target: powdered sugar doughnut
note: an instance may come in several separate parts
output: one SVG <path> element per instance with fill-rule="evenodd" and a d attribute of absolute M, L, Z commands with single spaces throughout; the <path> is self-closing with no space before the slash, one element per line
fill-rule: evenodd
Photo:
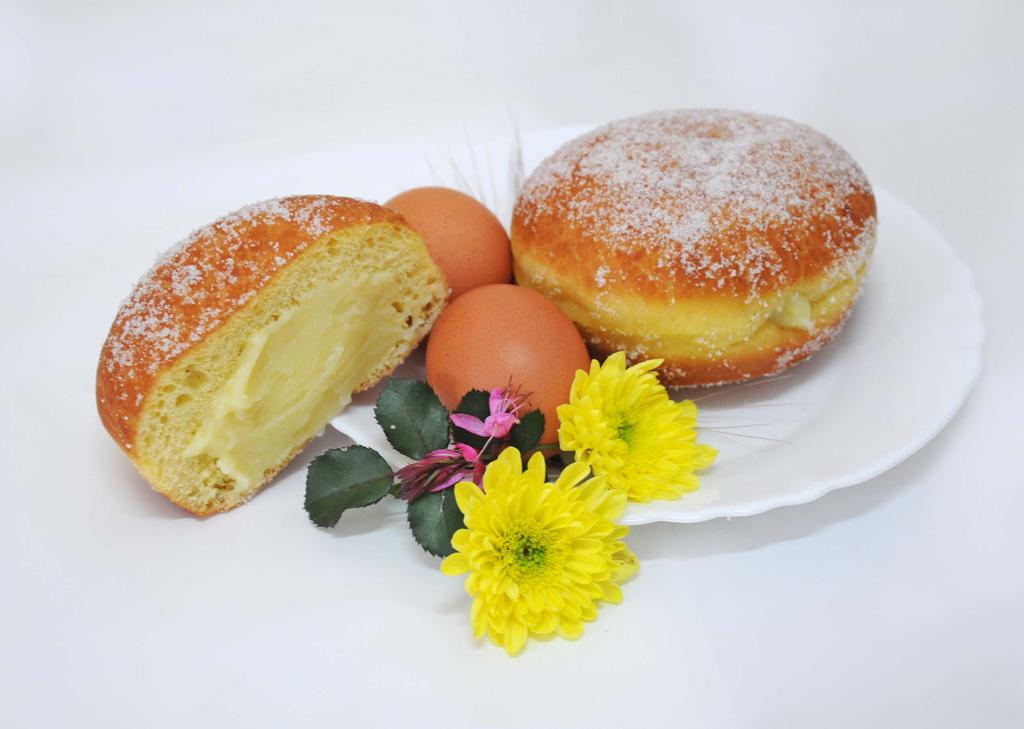
<path fill-rule="evenodd" d="M 663 380 L 677 386 L 718 384 L 774 374 L 811 356 L 837 332 L 854 305 L 876 237 L 876 203 L 864 172 L 844 150 L 826 136 L 802 124 L 772 116 L 724 110 L 682 110 L 648 114 L 608 124 L 565 144 L 529 177 L 513 212 L 512 243 L 517 281 L 550 297 L 577 323 L 596 355 L 625 350 L 631 360 L 664 357 Z"/>

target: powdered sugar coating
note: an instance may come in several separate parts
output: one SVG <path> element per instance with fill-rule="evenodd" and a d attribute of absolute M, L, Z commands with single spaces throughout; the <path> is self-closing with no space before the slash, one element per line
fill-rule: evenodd
<path fill-rule="evenodd" d="M 326 196 L 298 196 L 270 200 L 247 206 L 196 231 L 166 252 L 149 272 L 139 280 L 117 314 L 101 354 L 97 383 L 97 400 L 106 425 L 126 450 L 131 450 L 133 424 L 157 375 L 248 303 L 281 269 L 327 233 L 347 226 L 385 221 L 402 223 L 396 214 L 375 204 L 349 198 Z"/>
<path fill-rule="evenodd" d="M 566 144 L 537 168 L 527 181 L 516 207 L 514 225 L 528 234 L 539 226 L 561 227 L 605 253 L 595 257 L 594 284 L 598 287 L 616 284 L 616 259 L 646 262 L 646 278 L 672 296 L 694 288 L 741 294 L 748 300 L 769 289 L 784 286 L 806 274 L 808 242 L 814 244 L 813 258 L 823 266 L 855 260 L 861 253 L 855 243 L 866 228 L 873 227 L 874 202 L 864 172 L 845 151 L 826 136 L 802 124 L 772 116 L 724 110 L 683 110 L 651 113 L 605 125 Z M 851 208 L 851 200 L 860 197 L 871 203 Z"/>
<path fill-rule="evenodd" d="M 113 326 L 118 333 L 111 342 L 116 354 L 107 363 L 107 372 L 113 372 L 118 365 L 130 365 L 140 347 L 164 356 L 147 357 L 146 371 L 152 373 L 164 362 L 176 357 L 221 323 L 226 314 L 243 306 L 256 292 L 251 288 L 232 298 L 224 295 L 239 282 L 240 274 L 258 287 L 266 284 L 278 269 L 328 231 L 322 213 L 329 199 L 316 198 L 301 206 L 289 204 L 293 199 L 272 199 L 247 206 L 195 231 L 164 254 L 150 271 L 138 281 L 128 299 L 123 302 Z M 268 267 L 263 248 L 280 249 L 280 242 L 262 240 L 257 230 L 288 223 L 305 227 L 307 236 L 291 245 L 284 256 L 274 255 Z"/>

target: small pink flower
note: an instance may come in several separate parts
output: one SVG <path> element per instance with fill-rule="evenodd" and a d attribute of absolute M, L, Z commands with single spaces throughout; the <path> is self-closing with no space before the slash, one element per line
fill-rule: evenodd
<path fill-rule="evenodd" d="M 520 421 L 516 414 L 525 404 L 526 398 L 511 392 L 510 387 L 492 389 L 489 399 L 489 415 L 483 420 L 471 415 L 456 412 L 449 417 L 455 426 L 474 434 L 483 437 L 506 438 L 515 424 Z"/>
<path fill-rule="evenodd" d="M 411 501 L 416 500 L 425 494 L 445 490 L 462 481 L 472 481 L 479 485 L 482 474 L 477 450 L 465 444 L 455 443 L 453 449 L 440 449 L 432 451 L 423 458 L 398 470 L 396 476 L 400 484 L 399 497 Z"/>

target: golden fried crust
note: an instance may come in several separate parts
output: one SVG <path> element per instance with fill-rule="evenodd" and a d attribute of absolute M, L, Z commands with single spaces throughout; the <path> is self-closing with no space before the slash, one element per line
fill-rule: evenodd
<path fill-rule="evenodd" d="M 184 354 L 228 320 L 292 260 L 327 233 L 350 226 L 387 222 L 406 227 L 401 216 L 379 205 L 355 199 L 330 196 L 297 196 L 272 200 L 246 207 L 198 230 L 165 254 L 153 269 L 137 283 L 128 299 L 122 304 L 101 351 L 96 382 L 97 406 L 102 422 L 115 441 L 132 457 L 139 417 L 146 397 L 158 376 Z"/>
<path fill-rule="evenodd" d="M 696 384 L 743 379 L 773 371 L 775 361 L 795 363 L 798 351 L 834 328 L 832 313 L 808 331 L 779 331 L 775 342 L 763 341 L 763 351 L 726 338 L 695 356 L 698 346 L 660 347 L 661 340 L 714 339 L 717 325 L 739 328 L 734 320 L 745 315 L 767 316 L 760 304 L 781 302 L 789 292 L 803 291 L 808 281 L 860 278 L 874 243 L 876 203 L 866 176 L 848 154 L 833 141 L 806 126 L 777 117 L 722 110 L 685 110 L 649 114 L 606 125 L 567 143 L 539 166 L 526 182 L 514 209 L 511 236 L 517 281 L 555 299 L 578 324 L 598 353 L 624 348 L 631 357 L 665 357 L 670 371 L 690 374 L 667 378 L 675 384 Z M 709 307 L 707 336 L 691 331 L 705 304 Z M 683 331 L 672 332 L 676 315 Z"/>
<path fill-rule="evenodd" d="M 859 249 L 858 235 L 871 224 L 876 214 L 875 200 L 870 191 L 854 191 L 844 202 L 842 218 L 827 214 L 812 214 L 800 225 L 773 223 L 758 231 L 744 230 L 742 220 L 722 220 L 722 228 L 708 245 L 704 261 L 697 263 L 690 256 L 664 258 L 653 235 L 642 245 L 617 247 L 605 245 L 613 237 L 606 224 L 575 226 L 552 212 L 570 206 L 572 190 L 553 193 L 558 205 L 532 215 L 529 202 L 517 206 L 512 225 L 512 244 L 515 257 L 540 262 L 544 272 L 571 286 L 582 295 L 637 296 L 665 301 L 726 295 L 741 298 L 755 296 L 824 272 L 828 267 L 852 257 Z M 766 263 L 756 276 L 750 275 L 749 250 L 762 252 Z M 832 240 L 835 245 L 823 246 L 820 241 Z"/>

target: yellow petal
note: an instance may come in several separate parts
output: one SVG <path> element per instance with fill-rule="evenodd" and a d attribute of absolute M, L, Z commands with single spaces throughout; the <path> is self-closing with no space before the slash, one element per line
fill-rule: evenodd
<path fill-rule="evenodd" d="M 470 565 L 464 554 L 455 552 L 444 559 L 440 566 L 441 571 L 447 575 L 460 575 L 470 570 Z"/>
<path fill-rule="evenodd" d="M 504 586 L 504 591 L 506 595 L 510 600 L 514 601 L 518 599 L 520 594 L 518 585 L 513 579 L 506 579 Z"/>
<path fill-rule="evenodd" d="M 626 493 L 619 491 L 609 491 L 607 495 L 599 507 L 595 509 L 596 513 L 605 518 L 612 521 L 618 518 L 624 510 L 628 501 L 628 497 Z"/>
<path fill-rule="evenodd" d="M 620 588 L 615 583 L 610 582 L 603 584 L 603 594 L 602 599 L 606 602 L 613 604 L 619 604 L 622 600 L 622 593 Z"/>
<path fill-rule="evenodd" d="M 543 611 L 546 602 L 544 598 L 544 594 L 538 589 L 531 589 L 524 592 L 523 596 L 528 609 L 536 613 L 539 613 Z"/>
<path fill-rule="evenodd" d="M 552 613 L 545 613 L 538 621 L 536 624 L 531 627 L 531 632 L 538 635 L 548 635 L 555 631 L 557 624 L 556 616 Z"/>
<path fill-rule="evenodd" d="M 586 388 L 589 377 L 588 372 L 581 370 L 577 370 L 574 375 L 570 388 L 570 395 L 569 402 L 572 403 L 578 399 Z M 591 363 L 591 373 L 593 370 L 594 362 Z M 560 419 L 563 416 L 559 415 Z"/>
<path fill-rule="evenodd" d="M 640 373 L 648 372 L 657 368 L 665 361 L 659 357 L 655 359 L 648 360 L 636 364 L 631 367 L 630 370 Z"/>
<path fill-rule="evenodd" d="M 496 460 L 496 462 L 505 464 L 509 466 L 514 466 L 517 470 L 521 470 L 522 466 L 522 457 L 520 451 L 514 447 L 510 447 L 505 449 L 501 452 Z"/>
<path fill-rule="evenodd" d="M 563 619 L 559 623 L 556 629 L 558 634 L 562 637 L 569 640 L 576 640 L 583 634 L 583 623 L 578 620 L 567 620 Z"/>
<path fill-rule="evenodd" d="M 470 617 L 471 624 L 474 633 L 474 637 L 478 638 L 482 636 L 486 630 L 487 626 L 487 614 L 484 601 L 478 597 L 473 600 Z"/>
<path fill-rule="evenodd" d="M 492 643 L 498 646 L 504 646 L 504 636 L 496 629 L 494 625 L 489 624 L 487 628 L 487 634 Z"/>
<path fill-rule="evenodd" d="M 589 466 L 584 463 L 577 461 L 567 466 L 559 476 L 554 485 L 558 488 L 565 489 L 573 487 L 582 481 L 590 472 Z"/>
<path fill-rule="evenodd" d="M 605 561 L 599 556 L 590 552 L 578 552 L 571 555 L 571 563 L 574 568 L 582 572 L 591 573 L 597 573 L 605 569 Z"/>
<path fill-rule="evenodd" d="M 539 452 L 535 452 L 529 460 L 526 472 L 532 483 L 544 483 L 546 474 L 546 461 L 544 456 Z M 515 450 L 513 447 L 507 450 Z"/>
<path fill-rule="evenodd" d="M 677 407 L 677 412 L 679 416 L 688 419 L 696 418 L 698 410 L 694 401 L 688 399 L 676 403 Z"/>
<path fill-rule="evenodd" d="M 605 359 L 604 367 L 610 369 L 624 371 L 626 366 L 626 356 L 624 351 L 617 351 Z"/>
<path fill-rule="evenodd" d="M 461 552 L 466 552 L 470 547 L 471 542 L 472 542 L 470 530 L 462 528 L 456 531 L 451 540 L 451 543 L 454 549 Z"/>
<path fill-rule="evenodd" d="M 714 461 L 718 454 L 717 449 L 711 446 L 703 444 L 696 445 L 697 452 L 694 458 L 694 469 L 697 470 L 710 466 Z"/>
<path fill-rule="evenodd" d="M 521 622 L 513 621 L 508 626 L 508 630 L 505 634 L 504 639 L 504 646 L 507 653 L 511 656 L 519 655 L 525 645 L 528 635 L 527 629 Z"/>
<path fill-rule="evenodd" d="M 459 482 L 454 488 L 457 505 L 464 515 L 468 516 L 472 508 L 473 502 L 482 498 L 483 493 L 480 488 L 471 482 Z"/>
<path fill-rule="evenodd" d="M 614 559 L 613 579 L 617 582 L 622 582 L 629 579 L 637 573 L 639 569 L 639 562 L 635 555 L 627 548 L 623 547 Z"/>

